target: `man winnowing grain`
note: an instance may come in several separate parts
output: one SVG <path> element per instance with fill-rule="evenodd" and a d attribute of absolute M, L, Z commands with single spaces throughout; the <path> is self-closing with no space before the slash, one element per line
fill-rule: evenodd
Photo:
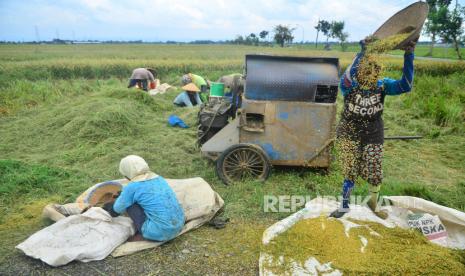
<path fill-rule="evenodd" d="M 362 51 L 356 57 L 341 78 L 340 85 L 341 91 L 344 98 L 344 106 L 341 118 L 337 128 L 337 138 L 344 178 L 342 192 L 342 202 L 340 207 L 329 215 L 338 218 L 349 212 L 350 195 L 355 185 L 356 178 L 360 176 L 368 182 L 370 197 L 368 205 L 373 212 L 379 217 L 385 219 L 388 215 L 379 211 L 377 207 L 379 193 L 383 178 L 382 165 L 384 134 L 384 126 L 382 117 L 385 95 L 399 95 L 411 91 L 413 82 L 414 68 L 413 64 L 415 43 L 411 42 L 405 49 L 403 73 L 402 78 L 398 80 L 387 78 L 379 79 L 381 68 L 374 56 L 366 53 L 366 40 L 361 40 Z"/>

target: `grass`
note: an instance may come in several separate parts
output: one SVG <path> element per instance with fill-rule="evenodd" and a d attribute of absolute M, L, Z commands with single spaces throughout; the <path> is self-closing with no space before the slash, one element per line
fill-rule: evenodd
<path fill-rule="evenodd" d="M 54 274 L 74 274 L 83 269 L 91 273 L 115 274 L 133 270 L 142 273 L 184 274 L 193 269 L 200 274 L 222 272 L 241 274 L 252 274 L 256 272 L 257 252 L 257 240 L 262 230 L 289 213 L 263 213 L 263 195 L 339 195 L 342 177 L 339 166 L 335 161 L 328 172 L 298 168 L 275 168 L 270 179 L 264 183 L 250 181 L 232 186 L 224 186 L 215 175 L 214 164 L 202 157 L 195 145 L 196 133 L 195 126 L 197 109 L 175 108 L 171 102 L 179 90 L 171 91 L 153 98 L 142 92 L 124 88 L 131 68 L 151 64 L 160 69 L 162 81 L 179 85 L 179 77 L 185 70 L 194 69 L 213 80 L 224 74 L 240 71 L 244 54 L 250 51 L 280 54 L 322 55 L 327 53 L 295 48 L 288 49 L 222 46 L 154 46 L 150 45 L 112 46 L 57 46 L 46 45 L 42 46 L 0 46 L 0 72 L 0 110 L 4 111 L 0 119 L 0 235 L 5 238 L 0 241 L 0 274 L 43 272 Z M 93 184 L 105 180 L 120 178 L 117 168 L 120 159 L 129 154 L 138 154 L 146 159 L 153 171 L 168 178 L 183 178 L 200 176 L 207 180 L 226 202 L 225 213 L 233 220 L 226 230 L 216 230 L 201 228 L 156 250 L 147 251 L 127 258 L 113 259 L 87 264 L 76 264 L 53 270 L 14 251 L 13 247 L 34 232 L 48 224 L 40 219 L 41 209 L 47 204 L 53 202 L 72 202 L 78 194 Z M 418 61 L 414 89 L 410 94 L 387 98 L 385 116 L 388 135 L 424 135 L 425 139 L 413 141 L 390 141 L 385 144 L 385 182 L 381 194 L 419 196 L 464 211 L 465 174 L 464 99 L 463 89 L 465 82 L 462 65 Z M 170 114 L 177 114 L 192 127 L 188 129 L 170 128 L 166 121 Z M 388 76 L 399 77 L 399 59 L 387 58 Z M 195 254 L 179 258 L 179 252 L 186 247 L 198 248 Z M 367 194 L 367 187 L 360 181 L 354 194 Z M 353 54 L 330 52 L 340 56 L 343 63 L 348 62 Z M 202 246 L 207 238 L 214 241 L 204 250 Z M 251 242 L 255 245 L 250 249 L 238 248 Z M 66 74 L 55 68 L 72 68 Z M 200 252 L 205 252 L 212 256 L 205 258 Z M 231 253 L 236 257 L 227 257 Z"/>
<path fill-rule="evenodd" d="M 434 47 L 432 56 L 433 58 L 452 59 L 458 59 L 457 53 L 453 47 Z M 420 45 L 416 47 L 416 55 L 419 57 L 428 57 L 429 52 L 430 48 L 428 45 Z M 461 46 L 460 51 L 460 52 L 462 56 L 463 57 L 465 53 L 465 48 Z M 403 54 L 402 51 L 397 50 L 392 52 L 392 54 Z"/>
<path fill-rule="evenodd" d="M 70 174 L 65 171 L 51 168 L 39 165 L 28 165 L 18 161 L 6 160 L 0 160 L 0 171 L 2 171 L 0 182 L 4 184 L 0 188 L 1 199 L 4 200 L 2 206 L 10 205 L 14 203 L 13 199 L 23 196 L 31 198 L 34 197 L 40 198 L 56 192 L 59 187 L 58 182 L 69 180 Z"/>

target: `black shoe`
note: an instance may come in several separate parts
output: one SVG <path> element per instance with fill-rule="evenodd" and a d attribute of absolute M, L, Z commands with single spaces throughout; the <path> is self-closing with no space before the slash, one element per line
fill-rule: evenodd
<path fill-rule="evenodd" d="M 229 218 L 222 217 L 218 217 L 218 216 L 214 218 L 209 222 L 209 225 L 217 229 L 221 229 L 224 228 L 229 221 Z"/>
<path fill-rule="evenodd" d="M 336 209 L 336 210 L 332 212 L 329 216 L 329 217 L 340 218 L 345 215 L 345 214 L 349 212 L 349 210 L 345 211 L 339 210 L 341 209 Z"/>

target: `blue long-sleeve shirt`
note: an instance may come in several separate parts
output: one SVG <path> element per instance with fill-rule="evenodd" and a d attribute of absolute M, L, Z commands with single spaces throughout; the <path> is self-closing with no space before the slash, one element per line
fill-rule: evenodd
<path fill-rule="evenodd" d="M 340 85 L 341 92 L 344 97 L 344 107 L 337 132 L 338 137 L 343 138 L 360 141 L 366 144 L 382 144 L 384 141 L 384 136 L 382 115 L 384 108 L 384 100 L 386 95 L 397 95 L 411 91 L 413 79 L 413 61 L 414 57 L 413 53 L 404 54 L 404 61 L 403 74 L 401 79 L 397 80 L 386 78 L 377 81 L 377 88 L 370 90 L 362 90 L 357 81 L 358 66 L 364 54 L 363 50 L 362 52 L 357 54 L 353 61 L 341 78 Z"/>
<path fill-rule="evenodd" d="M 408 53 L 404 55 L 404 59 L 403 74 L 400 80 L 396 80 L 389 78 L 385 78 L 382 80 L 378 80 L 378 87 L 383 87 L 382 92 L 386 95 L 397 95 L 411 91 L 413 83 L 414 71 L 414 64 L 413 66 L 414 54 L 412 53 Z M 356 77 L 358 70 L 358 66 L 360 61 L 364 54 L 364 52 L 361 52 L 356 55 L 351 65 L 347 68 L 346 72 L 342 75 L 340 83 L 340 87 L 343 97 L 347 96 L 352 90 L 358 87 L 358 82 L 356 81 Z"/>
<path fill-rule="evenodd" d="M 132 182 L 125 186 L 113 206 L 114 211 L 121 214 L 125 212 L 127 208 L 136 203 L 142 207 L 146 216 L 146 219 L 142 227 L 142 236 L 147 239 L 159 241 L 166 241 L 175 237 L 180 232 L 184 225 L 185 219 L 183 210 L 177 199 L 175 194 L 164 178 L 158 176 L 156 178 L 144 181 Z"/>

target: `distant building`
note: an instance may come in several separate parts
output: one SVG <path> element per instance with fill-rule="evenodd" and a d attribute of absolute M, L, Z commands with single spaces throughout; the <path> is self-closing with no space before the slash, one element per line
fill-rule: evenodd
<path fill-rule="evenodd" d="M 72 41 L 72 44 L 100 44 L 103 42 L 97 41 Z"/>

